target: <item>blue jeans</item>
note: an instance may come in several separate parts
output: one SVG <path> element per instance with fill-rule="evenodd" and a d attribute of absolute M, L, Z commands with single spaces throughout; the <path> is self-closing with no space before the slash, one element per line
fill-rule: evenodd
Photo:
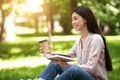
<path fill-rule="evenodd" d="M 45 70 L 39 77 L 40 77 L 46 80 L 95 80 L 95 79 L 92 75 L 91 77 L 91 73 L 90 75 L 89 73 L 78 66 L 74 65 L 70 65 L 67 69 L 65 69 L 61 66 L 57 64 L 54 62 L 50 62 L 48 66 L 47 66 Z M 59 73 L 59 75 L 56 79 L 56 77 Z"/>

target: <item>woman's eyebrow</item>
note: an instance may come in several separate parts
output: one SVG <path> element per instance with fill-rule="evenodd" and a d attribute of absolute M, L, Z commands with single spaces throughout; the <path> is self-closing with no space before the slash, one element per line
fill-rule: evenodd
<path fill-rule="evenodd" d="M 77 18 L 77 16 L 73 16 L 73 18 Z"/>

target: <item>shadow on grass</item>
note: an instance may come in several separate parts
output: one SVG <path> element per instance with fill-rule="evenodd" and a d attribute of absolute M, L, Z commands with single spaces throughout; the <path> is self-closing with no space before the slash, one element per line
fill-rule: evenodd
<path fill-rule="evenodd" d="M 14 59 L 21 57 L 27 57 L 38 56 L 40 54 L 39 50 L 39 46 L 37 42 L 29 42 L 29 39 L 28 42 L 18 43 L 5 43 L 0 45 L 0 58 L 4 60 L 7 59 L 11 59 L 16 58 Z M 54 45 L 53 52 L 57 52 L 60 51 L 64 52 L 69 50 L 73 44 L 73 42 L 71 41 L 54 41 L 53 44 Z"/>
<path fill-rule="evenodd" d="M 48 36 L 48 33 L 30 33 L 32 34 L 29 33 L 27 34 L 17 34 L 17 36 L 22 37 L 37 37 L 44 36 Z M 53 35 L 51 36 L 58 35 L 63 35 L 61 36 L 66 35 L 60 32 L 55 32 L 51 34 Z"/>
<path fill-rule="evenodd" d="M 32 80 L 37 77 L 38 77 L 41 72 L 43 71 L 46 66 L 47 65 L 43 65 L 36 67 L 32 68 L 28 67 L 24 67 L 11 69 L 4 69 L 0 71 L 1 76 L 0 74 L 0 80 L 29 80 L 27 79 Z"/>
<path fill-rule="evenodd" d="M 40 34 L 34 33 L 35 34 L 31 33 L 32 34 L 29 33 L 27 34 L 17 34 L 17 36 L 22 37 L 37 37 L 44 36 L 48 36 L 48 33 L 44 33 Z"/>
<path fill-rule="evenodd" d="M 7 59 L 16 58 L 23 57 L 34 56 L 38 54 L 39 52 L 39 48 L 38 50 L 39 46 L 38 48 L 38 43 L 34 42 L 27 42 L 29 43 L 25 42 L 27 43 L 5 43 L 0 45 L 0 58 L 3 59 Z"/>

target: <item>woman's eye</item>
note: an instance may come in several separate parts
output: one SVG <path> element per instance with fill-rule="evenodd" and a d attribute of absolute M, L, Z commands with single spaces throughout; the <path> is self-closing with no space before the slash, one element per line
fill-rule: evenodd
<path fill-rule="evenodd" d="M 74 18 L 74 20 L 77 20 L 79 18 Z"/>

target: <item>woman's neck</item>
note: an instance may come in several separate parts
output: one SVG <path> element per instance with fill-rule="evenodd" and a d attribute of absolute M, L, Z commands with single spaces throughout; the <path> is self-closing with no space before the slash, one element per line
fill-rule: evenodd
<path fill-rule="evenodd" d="M 83 31 L 81 31 L 82 35 L 82 38 L 86 38 L 86 37 L 90 32 L 86 29 Z"/>

